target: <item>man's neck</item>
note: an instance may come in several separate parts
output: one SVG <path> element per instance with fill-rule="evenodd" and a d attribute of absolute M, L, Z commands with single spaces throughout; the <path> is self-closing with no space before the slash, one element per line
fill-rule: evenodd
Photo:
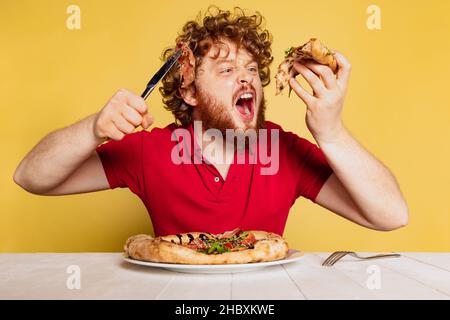
<path fill-rule="evenodd" d="M 202 145 L 202 154 L 204 158 L 215 166 L 222 176 L 225 180 L 227 175 L 231 162 L 226 159 L 225 155 L 234 155 L 234 143 L 228 143 L 225 138 L 217 140 L 212 134 L 202 127 L 201 132 L 194 132 L 197 143 L 201 141 Z M 221 150 L 223 157 L 211 157 L 209 152 L 205 152 L 205 150 Z M 200 121 L 200 119 L 196 119 L 195 115 L 193 114 L 192 121 Z M 227 159 L 232 161 L 232 157 Z"/>

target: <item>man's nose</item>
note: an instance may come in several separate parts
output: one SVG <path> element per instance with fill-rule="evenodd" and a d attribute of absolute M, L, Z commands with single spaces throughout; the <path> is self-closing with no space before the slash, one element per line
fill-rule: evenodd
<path fill-rule="evenodd" d="M 245 83 L 251 84 L 253 80 L 253 76 L 252 73 L 245 68 L 243 68 L 239 71 L 238 75 L 238 79 L 237 79 L 240 84 Z"/>

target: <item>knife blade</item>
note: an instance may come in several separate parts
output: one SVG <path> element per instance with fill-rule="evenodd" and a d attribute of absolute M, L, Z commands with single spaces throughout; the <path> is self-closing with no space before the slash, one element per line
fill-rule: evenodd
<path fill-rule="evenodd" d="M 144 91 L 141 95 L 141 97 L 145 100 L 148 96 L 153 90 L 161 79 L 165 76 L 174 65 L 179 57 L 181 56 L 183 50 L 179 49 L 173 54 L 172 54 L 162 66 L 154 75 L 148 83 Z"/>

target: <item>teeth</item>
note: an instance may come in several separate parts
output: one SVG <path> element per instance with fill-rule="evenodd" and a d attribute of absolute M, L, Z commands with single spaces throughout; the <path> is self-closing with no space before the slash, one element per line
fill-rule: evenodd
<path fill-rule="evenodd" d="M 249 99 L 253 98 L 253 94 L 251 93 L 245 93 L 241 95 L 240 98 L 241 99 Z"/>

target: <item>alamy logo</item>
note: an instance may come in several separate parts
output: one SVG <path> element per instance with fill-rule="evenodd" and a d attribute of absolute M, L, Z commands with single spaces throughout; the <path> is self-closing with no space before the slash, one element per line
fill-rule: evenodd
<path fill-rule="evenodd" d="M 278 172 L 279 166 L 279 129 L 273 129 L 269 130 L 265 129 L 247 129 L 245 132 L 240 129 L 225 129 L 225 140 L 221 131 L 217 129 L 208 129 L 203 132 L 201 121 L 193 121 L 194 133 L 192 137 L 189 130 L 182 128 L 178 128 L 172 133 L 171 140 L 179 142 L 172 148 L 171 157 L 172 163 L 177 165 L 182 164 L 199 164 L 203 162 L 212 162 L 218 164 L 230 164 L 236 161 L 237 164 L 243 164 L 247 163 L 254 164 L 259 163 L 262 165 L 260 169 L 261 175 L 274 175 Z M 248 157 L 246 157 L 245 152 L 237 152 L 235 160 L 235 151 L 242 151 L 248 145 Z M 207 143 L 203 150 L 203 143 Z"/>
<path fill-rule="evenodd" d="M 70 274 L 66 281 L 66 285 L 69 290 L 75 290 L 73 289 L 80 290 L 81 288 L 81 268 L 77 265 L 71 265 L 67 267 L 66 272 L 68 274 Z"/>
<path fill-rule="evenodd" d="M 367 268 L 366 272 L 370 275 L 366 281 L 366 285 L 369 290 L 377 290 L 381 289 L 381 272 L 380 268 L 376 265 L 371 265 Z"/>
<path fill-rule="evenodd" d="M 379 6 L 375 5 L 371 5 L 367 7 L 366 13 L 369 15 L 366 22 L 367 28 L 370 30 L 381 30 L 381 10 Z"/>
<path fill-rule="evenodd" d="M 77 30 L 81 29 L 81 10 L 79 6 L 75 5 L 71 5 L 67 7 L 66 12 L 69 15 L 66 21 L 66 27 L 70 30 Z"/>

